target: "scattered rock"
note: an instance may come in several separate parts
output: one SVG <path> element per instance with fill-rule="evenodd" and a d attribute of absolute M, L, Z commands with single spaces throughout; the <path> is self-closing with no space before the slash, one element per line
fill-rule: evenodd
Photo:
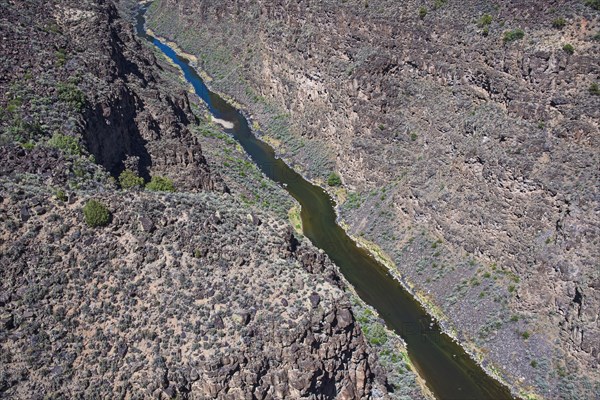
<path fill-rule="evenodd" d="M 20 209 L 20 217 L 22 222 L 27 222 L 31 216 L 31 215 L 30 211 L 28 207 L 25 206 Z"/>
<path fill-rule="evenodd" d="M 321 297 L 315 292 L 314 292 L 310 295 L 309 299 L 312 307 L 314 308 L 318 307 L 319 304 L 321 300 Z"/>
<path fill-rule="evenodd" d="M 139 220 L 143 231 L 147 233 L 150 233 L 154 231 L 155 227 L 155 225 L 149 218 L 145 217 L 140 217 L 140 219 Z"/>

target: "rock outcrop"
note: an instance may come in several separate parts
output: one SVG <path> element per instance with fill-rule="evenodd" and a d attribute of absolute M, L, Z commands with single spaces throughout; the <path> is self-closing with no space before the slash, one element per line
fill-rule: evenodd
<path fill-rule="evenodd" d="M 298 242 L 290 250 L 288 226 L 265 214 L 258 215 L 262 224 L 256 224 L 230 195 L 204 193 L 170 195 L 119 193 L 97 196 L 113 213 L 109 228 L 87 228 L 80 210 L 90 194 L 82 193 L 70 204 L 54 198 L 47 193 L 20 190 L 10 182 L 2 182 L 2 225 L 0 305 L 2 309 L 0 336 L 0 393 L 11 398 L 31 398 L 41 394 L 73 398 L 109 396 L 171 398 L 329 398 L 352 399 L 382 397 L 385 391 L 383 376 L 365 341 L 331 263 L 308 244 Z M 22 210 L 29 216 L 22 219 Z"/>
<path fill-rule="evenodd" d="M 325 1 L 315 2 L 160 0 L 150 13 L 152 28 L 197 56 L 200 64 L 214 78 L 209 84 L 245 104 L 284 157 L 303 166 L 308 176 L 323 180 L 333 169 L 342 175 L 345 190 L 337 191 L 343 215 L 352 233 L 379 245 L 397 265 L 399 274 L 415 285 L 415 290 L 439 306 L 462 340 L 495 366 L 510 383 L 552 398 L 578 393 L 585 398 L 600 391 L 599 372 L 600 365 L 599 216 L 600 149 L 599 43 L 600 17 L 594 2 L 448 1 Z"/>
<path fill-rule="evenodd" d="M 186 92 L 178 88 L 174 93 L 160 76 L 160 69 L 152 52 L 135 39 L 131 25 L 120 19 L 115 5 L 110 2 L 28 2 L 27 12 L 23 12 L 24 5 L 8 1 L 2 9 L 2 52 L 8 56 L 2 58 L 0 87 L 6 107 L 3 113 L 4 141 L 41 142 L 56 133 L 76 138 L 98 163 L 116 177 L 127 167 L 147 180 L 153 175 L 169 176 L 182 189 L 227 191 L 218 174 L 211 174 L 197 139 L 186 126 L 197 117 L 192 114 Z"/>

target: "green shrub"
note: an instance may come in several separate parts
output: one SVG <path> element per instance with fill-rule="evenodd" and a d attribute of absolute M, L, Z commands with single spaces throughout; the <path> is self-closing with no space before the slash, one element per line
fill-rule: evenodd
<path fill-rule="evenodd" d="M 341 177 L 334 172 L 332 172 L 329 176 L 327 180 L 327 184 L 330 186 L 338 186 L 342 184 Z"/>
<path fill-rule="evenodd" d="M 513 29 L 515 30 L 505 32 L 504 35 L 503 39 L 504 43 L 507 43 L 522 39 L 524 36 L 524 31 L 521 29 Z"/>
<path fill-rule="evenodd" d="M 424 19 L 427 14 L 427 8 L 425 7 L 420 7 L 419 10 L 419 17 L 421 20 Z"/>
<path fill-rule="evenodd" d="M 371 345 L 379 346 L 383 345 L 389 340 L 386 333 L 385 328 L 382 324 L 376 323 L 367 329 L 367 337 Z"/>
<path fill-rule="evenodd" d="M 111 214 L 107 207 L 103 204 L 97 200 L 91 199 L 86 204 L 83 209 L 86 224 L 91 227 L 98 227 L 107 225 L 110 222 Z"/>
<path fill-rule="evenodd" d="M 552 22 L 552 26 L 555 28 L 559 29 L 563 28 L 566 24 L 566 20 L 562 17 L 559 17 Z"/>
<path fill-rule="evenodd" d="M 137 188 L 143 187 L 144 183 L 144 179 L 140 177 L 134 172 L 130 170 L 126 169 L 119 176 L 119 183 L 122 189 L 126 189 Z"/>
<path fill-rule="evenodd" d="M 600 0 L 586 0 L 586 5 L 590 6 L 591 7 L 596 10 L 600 10 Z"/>
<path fill-rule="evenodd" d="M 168 178 L 159 176 L 153 176 L 150 182 L 146 184 L 146 189 L 153 191 L 159 191 L 174 192 L 175 188 L 172 180 Z"/>
<path fill-rule="evenodd" d="M 444 6 L 447 2 L 447 0 L 435 0 L 434 3 L 434 7 L 433 5 L 434 10 L 436 10 Z"/>
<path fill-rule="evenodd" d="M 47 145 L 51 147 L 59 149 L 69 154 L 74 155 L 81 155 L 81 148 L 78 139 L 74 137 L 65 135 L 58 133 L 56 133 L 48 140 Z"/>
<path fill-rule="evenodd" d="M 32 150 L 35 146 L 35 142 L 34 142 L 30 140 L 29 141 L 22 143 L 21 144 L 22 148 L 26 150 Z"/>
<path fill-rule="evenodd" d="M 10 100 L 7 104 L 6 111 L 11 114 L 16 112 L 19 110 L 23 103 L 21 98 L 15 98 Z"/>
<path fill-rule="evenodd" d="M 531 334 L 529 331 L 523 331 L 521 334 L 522 338 L 526 340 L 530 338 Z"/>
<path fill-rule="evenodd" d="M 362 201 L 361 197 L 359 193 L 352 192 L 348 194 L 348 196 L 346 202 L 345 201 L 344 206 L 348 209 L 355 209 L 359 208 L 362 202 Z"/>
<path fill-rule="evenodd" d="M 61 48 L 62 49 L 58 49 L 55 53 L 56 59 L 57 57 L 57 62 L 59 66 L 64 66 L 67 60 L 67 55 L 66 50 Z"/>
<path fill-rule="evenodd" d="M 493 17 L 492 16 L 488 14 L 483 14 L 485 15 L 481 16 L 478 22 L 478 26 L 480 27 L 484 27 L 488 26 L 492 23 L 493 19 Z"/>
<path fill-rule="evenodd" d="M 599 83 L 592 83 L 589 88 L 589 90 L 590 94 L 595 95 L 600 95 L 600 86 L 597 84 Z"/>
<path fill-rule="evenodd" d="M 592 35 L 592 40 L 599 41 L 600 41 L 600 32 L 597 32 L 593 37 Z"/>
<path fill-rule="evenodd" d="M 60 100 L 66 102 L 78 111 L 81 111 L 85 105 L 86 100 L 83 92 L 73 83 L 58 83 L 58 96 Z"/>
<path fill-rule="evenodd" d="M 55 192 L 55 196 L 57 200 L 65 202 L 68 198 L 64 190 L 60 189 Z"/>
<path fill-rule="evenodd" d="M 565 44 L 562 49 L 567 53 L 570 55 L 574 54 L 574 47 L 570 44 Z"/>
<path fill-rule="evenodd" d="M 42 28 L 45 32 L 58 33 L 62 33 L 61 29 L 58 24 L 54 23 L 51 23 L 51 24 L 43 28 Z"/>

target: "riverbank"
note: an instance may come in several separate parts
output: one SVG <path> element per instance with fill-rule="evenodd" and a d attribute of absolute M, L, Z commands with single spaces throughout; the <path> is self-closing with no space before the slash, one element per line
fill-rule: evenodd
<path fill-rule="evenodd" d="M 566 397 L 572 385 L 587 394 L 598 379 L 588 373 L 598 363 L 590 352 L 598 332 L 593 319 L 573 301 L 578 289 L 588 313 L 598 305 L 598 291 L 588 285 L 596 279 L 589 262 L 598 252 L 572 228 L 567 234 L 571 239 L 559 240 L 552 221 L 562 220 L 562 196 L 573 195 L 591 206 L 589 186 L 573 187 L 556 160 L 566 159 L 572 172 L 579 171 L 578 181 L 591 182 L 590 169 L 580 169 L 591 147 L 577 147 L 574 159 L 568 146 L 572 142 L 545 118 L 541 129 L 538 119 L 530 123 L 514 115 L 515 108 L 502 109 L 502 90 L 488 99 L 473 97 L 469 88 L 480 83 L 459 77 L 472 71 L 461 57 L 432 56 L 440 45 L 453 52 L 457 45 L 497 86 L 519 88 L 525 105 L 541 111 L 526 85 L 511 86 L 522 78 L 518 70 L 502 71 L 498 62 L 509 59 L 514 67 L 520 49 L 544 66 L 548 61 L 538 59 L 536 38 L 569 34 L 571 29 L 553 30 L 547 14 L 531 13 L 541 18 L 517 17 L 533 40 L 504 45 L 496 39 L 503 34 L 490 25 L 490 37 L 483 38 L 471 29 L 481 10 L 478 2 L 450 3 L 419 20 L 410 3 L 372 3 L 368 9 L 357 8 L 355 2 L 337 3 L 328 0 L 299 10 L 290 3 L 272 4 L 254 3 L 238 9 L 233 1 L 180 0 L 175 8 L 170 1 L 158 1 L 151 25 L 199 57 L 204 68 L 216 78 L 212 85 L 247 104 L 260 122 L 261 128 L 281 143 L 286 157 L 304 166 L 303 175 L 323 179 L 335 171 L 347 187 L 349 201 L 341 207 L 352 234 L 376 243 L 394 260 L 404 278 L 423 289 L 460 329 L 459 338 L 474 341 L 510 377 L 515 377 L 549 398 Z M 582 93 L 586 72 L 577 72 L 571 67 L 588 63 L 584 50 L 576 57 L 566 57 L 560 50 L 551 56 L 566 60 L 570 66 L 565 76 L 580 76 L 567 86 L 577 97 L 575 108 L 584 116 L 594 98 Z M 506 2 L 497 13 L 488 9 L 496 28 L 524 10 L 536 7 L 535 2 L 519 8 Z M 590 232 L 594 218 L 589 208 L 565 218 Z M 330 150 L 331 163 L 322 164 L 313 147 Z M 284 19 L 297 16 L 305 29 L 293 29 Z M 496 66 L 482 62 L 481 50 L 490 50 Z M 566 6 L 576 15 L 589 19 L 589 9 Z M 543 105 L 556 94 L 539 87 Z M 539 151 L 548 152 L 552 160 L 538 164 Z M 565 248 L 566 243 L 575 243 L 577 255 Z M 580 338 L 576 333 L 585 325 L 587 334 Z M 535 80 L 528 86 L 537 86 L 544 80 Z M 406 57 L 390 49 L 402 49 Z M 393 14 L 402 15 L 400 24 Z M 570 123 L 579 124 L 577 115 Z M 357 38 L 347 32 L 360 32 Z"/>
<path fill-rule="evenodd" d="M 419 376 L 413 364 L 409 361 L 405 343 L 401 337 L 386 327 L 374 309 L 366 304 L 358 295 L 352 285 L 344 277 L 338 270 L 339 276 L 352 301 L 352 308 L 360 323 L 361 328 L 370 346 L 374 349 L 387 372 L 388 378 L 398 397 L 407 396 L 414 399 L 421 398 L 431 400 L 435 398 L 428 388 L 424 379 Z M 302 234 L 302 220 L 300 214 L 300 206 L 296 205 L 289 210 L 288 214 L 291 225 L 304 240 L 311 240 Z M 231 122 L 212 116 L 212 120 L 227 128 L 233 125 Z M 252 124 L 252 116 L 241 107 L 238 111 Z M 185 59 L 185 52 L 178 50 L 177 55 Z M 227 99 L 228 104 L 240 107 L 242 106 Z M 178 77 L 187 83 L 182 72 Z M 163 38 L 156 38 L 164 43 L 169 42 Z M 145 31 L 149 33 L 150 29 Z"/>

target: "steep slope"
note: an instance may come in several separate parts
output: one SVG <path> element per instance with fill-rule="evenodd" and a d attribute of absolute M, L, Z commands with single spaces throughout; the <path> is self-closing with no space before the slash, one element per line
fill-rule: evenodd
<path fill-rule="evenodd" d="M 513 384 L 548 397 L 591 396 L 600 390 L 598 375 L 600 356 L 600 223 L 599 216 L 600 148 L 599 43 L 600 19 L 595 2 L 439 1 L 379 1 L 311 2 L 159 0 L 150 11 L 152 29 L 198 56 L 198 62 L 212 77 L 211 85 L 246 105 L 260 124 L 256 125 L 281 153 L 315 180 L 323 182 L 332 171 L 340 173 L 344 186 L 334 189 L 349 228 L 367 247 L 382 247 L 392 269 L 409 281 L 440 317 L 454 325 L 456 335 Z"/>
<path fill-rule="evenodd" d="M 265 182 L 223 132 L 204 118 L 205 108 L 178 82 L 177 70 L 158 59 L 135 37 L 131 25 L 120 18 L 113 2 L 101 0 L 20 2 L 0 0 L 0 127 L 0 398 L 84 397 L 167 398 L 387 398 L 394 394 L 386 376 L 399 377 L 410 383 L 395 392 L 422 397 L 405 361 L 390 363 L 384 368 L 362 330 L 371 323 L 384 329 L 372 314 L 358 325 L 354 312 L 367 312 L 355 298 L 352 302 L 335 266 L 306 240 L 295 238 L 288 224 L 277 217 L 278 208 L 244 200 L 244 192 L 264 196 L 265 201 L 284 198 L 284 208 L 294 203 L 273 183 Z M 168 190 L 171 179 L 176 193 L 142 190 L 143 183 L 160 176 L 164 185 L 148 187 Z M 245 160 L 243 177 L 224 167 L 226 161 Z M 90 200 L 96 200 L 107 209 L 90 211 Z M 220 159 L 206 161 L 201 144 L 206 144 L 209 154 Z M 390 337 L 388 346 L 402 347 L 399 339 Z M 231 190 L 216 170 L 226 173 Z M 121 180 L 128 169 L 130 181 Z"/>
<path fill-rule="evenodd" d="M 2 58 L 2 78 L 0 82 L 4 105 L 2 120 L 4 143 L 16 141 L 32 145 L 56 134 L 72 137 L 79 147 L 73 151 L 79 153 L 84 146 L 97 163 L 116 176 L 127 167 L 148 180 L 152 174 L 172 176 L 179 188 L 226 190 L 218 176 L 211 176 L 197 139 L 192 135 L 187 126 L 193 118 L 185 92 L 171 93 L 158 76 L 159 68 L 149 51 L 134 40 L 132 29 L 119 19 L 116 8 L 104 2 L 28 2 L 27 6 L 4 1 L 2 9 L 2 52 L 8 56 Z"/>

